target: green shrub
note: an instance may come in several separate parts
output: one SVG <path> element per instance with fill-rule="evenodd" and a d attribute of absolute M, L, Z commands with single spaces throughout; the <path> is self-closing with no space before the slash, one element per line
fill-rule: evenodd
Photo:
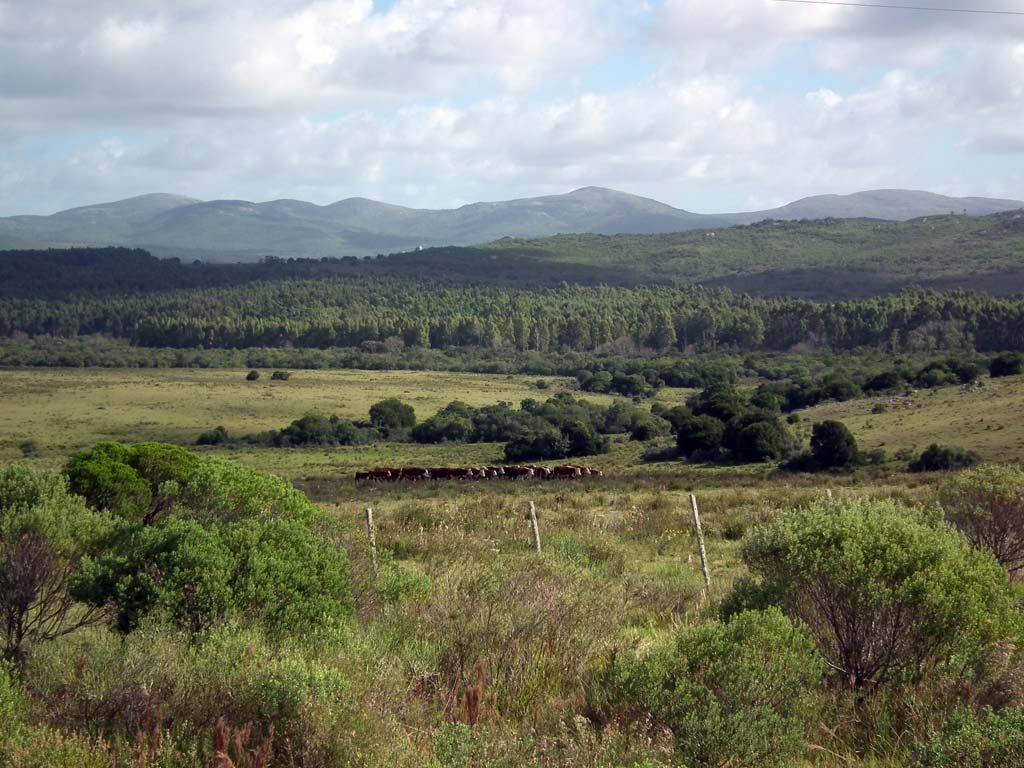
<path fill-rule="evenodd" d="M 857 501 L 839 505 L 822 502 L 781 514 L 772 524 L 752 531 L 742 549 L 742 560 L 760 581 L 756 589 L 746 586 L 747 593 L 772 596 L 788 615 L 805 623 L 830 667 L 840 672 L 843 681 L 854 687 L 882 684 L 889 680 L 917 677 L 924 669 L 958 654 L 968 654 L 1012 633 L 1019 618 L 1007 576 L 990 555 L 973 550 L 953 528 L 890 501 Z"/>
<path fill-rule="evenodd" d="M 389 398 L 373 404 L 369 411 L 369 421 L 384 434 L 390 436 L 410 430 L 416 423 L 416 417 L 413 407 L 402 402 L 396 398 Z"/>
<path fill-rule="evenodd" d="M 710 415 L 692 415 L 678 418 L 676 424 L 677 446 L 681 454 L 688 457 L 692 457 L 719 450 L 722 444 L 725 432 L 725 426 L 723 422 Z"/>
<path fill-rule="evenodd" d="M 131 449 L 118 443 L 100 443 L 89 450 L 73 455 L 65 470 L 72 491 L 82 496 L 95 508 L 110 511 L 128 520 L 141 521 L 150 513 L 153 503 L 151 484 L 131 466 L 133 455 Z"/>
<path fill-rule="evenodd" d="M 936 497 L 948 520 L 962 532 L 973 546 L 992 552 L 998 561 L 1013 575 L 1017 576 L 1024 572 L 1024 470 L 1018 467 L 1002 465 L 987 465 L 964 471 L 939 487 Z"/>
<path fill-rule="evenodd" d="M 1024 712 L 1013 709 L 998 711 L 986 709 L 979 713 L 969 710 L 961 710 L 945 724 L 942 730 L 932 734 L 927 742 L 917 745 L 910 765 L 914 768 L 1006 768 L 1024 765 Z"/>
<path fill-rule="evenodd" d="M 980 463 L 980 457 L 975 453 L 961 448 L 940 446 L 933 443 L 915 460 L 908 465 L 908 471 L 913 472 L 938 471 L 946 471 L 964 469 Z"/>
<path fill-rule="evenodd" d="M 303 523 L 293 520 L 246 520 L 225 528 L 223 536 L 235 559 L 232 587 L 235 607 L 243 616 L 260 618 L 264 625 L 277 632 L 300 633 L 316 627 L 332 624 L 351 615 L 354 609 L 347 556 L 331 542 L 316 535 Z"/>
<path fill-rule="evenodd" d="M 994 357 L 991 361 L 989 367 L 989 371 L 992 378 L 1018 375 L 1024 372 L 1024 355 L 1016 352 L 1004 352 Z"/>
<path fill-rule="evenodd" d="M 812 457 L 815 463 L 821 468 L 847 468 L 859 462 L 860 458 L 856 441 L 849 429 L 841 422 L 833 420 L 827 420 L 813 425 L 810 444 Z"/>
<path fill-rule="evenodd" d="M 258 370 L 252 369 L 254 370 L 250 370 L 246 376 L 246 380 L 251 382 L 256 381 L 260 378 L 261 374 Z"/>
<path fill-rule="evenodd" d="M 748 765 L 771 766 L 791 765 L 801 756 L 816 704 L 816 688 L 820 685 L 824 668 L 812 642 L 777 609 L 761 612 L 744 612 L 725 623 L 715 622 L 684 628 L 672 644 L 661 644 L 645 655 L 630 653 L 618 655 L 603 672 L 595 707 L 607 717 L 671 729 L 680 763 L 695 766 Z"/>
<path fill-rule="evenodd" d="M 111 523 L 107 517 L 86 507 L 82 499 L 70 493 L 65 478 L 56 474 L 35 471 L 19 465 L 11 465 L 0 470 L 0 656 L 19 660 L 27 645 L 60 636 L 99 619 L 96 613 L 76 605 L 66 587 L 82 561 L 98 548 Z"/>

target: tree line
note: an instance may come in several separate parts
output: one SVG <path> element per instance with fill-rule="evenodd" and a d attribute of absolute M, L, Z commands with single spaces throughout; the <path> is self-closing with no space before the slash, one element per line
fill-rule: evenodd
<path fill-rule="evenodd" d="M 674 351 L 823 349 L 841 351 L 873 346 L 891 351 L 924 351 L 936 349 L 1013 350 L 1024 348 L 1024 297 L 992 297 L 963 291 L 941 292 L 909 289 L 895 295 L 832 303 L 785 298 L 758 298 L 700 286 L 627 288 L 570 286 L 530 290 L 382 277 L 332 278 L 313 280 L 256 281 L 242 286 L 146 291 L 105 296 L 71 295 L 60 298 L 21 297 L 0 299 L 0 337 L 70 337 L 97 334 L 144 347 L 193 348 L 357 348 L 375 352 L 427 349 L 475 348 L 542 353 L 576 351 L 631 355 Z"/>

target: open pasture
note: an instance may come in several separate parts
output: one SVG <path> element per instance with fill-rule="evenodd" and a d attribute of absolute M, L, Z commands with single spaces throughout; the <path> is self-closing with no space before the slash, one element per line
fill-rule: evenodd
<path fill-rule="evenodd" d="M 864 452 L 881 448 L 891 458 L 901 450 L 911 451 L 916 455 L 933 443 L 955 446 L 975 451 L 988 461 L 1019 461 L 1024 459 L 1024 376 L 1010 376 L 996 379 L 982 378 L 978 385 L 952 386 L 915 391 L 908 395 L 883 395 L 837 403 L 826 403 L 800 412 L 808 420 L 838 419 L 849 427 Z"/>
<path fill-rule="evenodd" d="M 0 371 L 3 407 L 0 411 L 0 460 L 20 457 L 19 443 L 33 439 L 46 455 L 63 455 L 102 440 L 138 441 L 155 440 L 190 445 L 201 432 L 221 424 L 234 436 L 281 428 L 311 410 L 352 419 L 366 419 L 370 404 L 394 396 L 414 406 L 420 419 L 430 416 L 455 398 L 476 406 L 506 401 L 517 403 L 527 397 L 542 399 L 569 389 L 575 382 L 565 378 L 407 371 L 295 370 L 287 381 L 272 381 L 268 370 L 255 382 L 246 381 L 246 370 L 198 369 L 28 369 Z M 608 403 L 607 395 L 584 394 L 588 398 Z M 540 379 L 547 384 L 546 390 L 536 387 Z M 676 390 L 681 401 L 686 390 Z"/>

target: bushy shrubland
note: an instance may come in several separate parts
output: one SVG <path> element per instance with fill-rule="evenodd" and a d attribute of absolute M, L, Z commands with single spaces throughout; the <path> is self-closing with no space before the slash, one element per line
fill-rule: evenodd
<path fill-rule="evenodd" d="M 1005 768 L 1024 765 L 1024 712 L 1017 709 L 996 710 L 984 709 L 980 713 L 966 708 L 959 711 L 926 741 L 917 745 L 909 765 L 913 768 Z"/>
<path fill-rule="evenodd" d="M 696 766 L 746 765 L 773 766 L 792 765 L 802 754 L 817 705 L 817 690 L 823 676 L 823 664 L 812 642 L 777 609 L 743 612 L 725 623 L 713 622 L 682 629 L 673 641 L 657 645 L 647 653 L 620 653 L 608 664 L 593 695 L 597 700 L 593 706 L 604 717 L 670 730 L 681 764 Z"/>

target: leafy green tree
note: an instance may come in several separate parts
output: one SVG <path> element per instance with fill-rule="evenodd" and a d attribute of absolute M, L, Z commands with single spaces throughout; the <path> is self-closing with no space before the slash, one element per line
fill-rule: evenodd
<path fill-rule="evenodd" d="M 855 438 L 846 426 L 841 422 L 833 420 L 827 420 L 813 425 L 810 444 L 812 457 L 816 465 L 823 468 L 843 468 L 855 465 L 859 460 L 859 453 Z"/>
<path fill-rule="evenodd" d="M 726 443 L 734 452 L 737 458 L 743 461 L 758 462 L 780 459 L 786 450 L 788 441 L 788 432 L 780 419 L 773 414 L 760 412 L 736 419 L 727 426 Z"/>
<path fill-rule="evenodd" d="M 693 414 L 711 416 L 725 423 L 745 414 L 748 410 L 749 404 L 733 385 L 725 382 L 717 382 L 708 386 L 698 394 L 690 398 L 687 404 Z"/>
<path fill-rule="evenodd" d="M 411 432 L 411 436 L 414 441 L 421 443 L 461 442 L 469 441 L 474 436 L 474 429 L 473 422 L 466 418 L 458 415 L 440 413 L 416 425 Z"/>
<path fill-rule="evenodd" d="M 989 554 L 976 551 L 952 528 L 891 501 L 859 501 L 838 505 L 823 502 L 786 512 L 769 525 L 750 532 L 741 551 L 743 561 L 758 580 L 757 591 L 745 586 L 747 593 L 771 597 L 787 615 L 806 624 L 828 666 L 839 674 L 841 681 L 854 688 L 877 687 L 894 680 L 915 679 L 925 671 L 954 657 L 968 657 L 989 643 L 1013 635 L 1020 619 L 1006 574 Z M 743 600 L 730 601 L 734 610 L 742 608 Z"/>
<path fill-rule="evenodd" d="M 717 451 L 721 448 L 725 432 L 725 426 L 720 420 L 709 415 L 690 415 L 676 417 L 676 432 L 678 449 L 683 456 L 692 457 L 699 454 Z"/>
<path fill-rule="evenodd" d="M 990 363 L 989 368 L 990 375 L 992 378 L 1018 375 L 1024 372 L 1024 355 L 1016 352 L 1004 352 L 994 357 Z"/>
<path fill-rule="evenodd" d="M 598 709 L 611 718 L 641 723 L 671 732 L 681 764 L 697 766 L 747 765 L 788 766 L 800 761 L 817 705 L 815 691 L 822 681 L 823 665 L 813 643 L 776 608 L 764 612 L 750 611 L 737 615 L 727 623 L 711 622 L 682 629 L 672 644 L 660 644 L 647 654 L 626 653 L 617 655 L 605 671 L 596 695 Z"/>
<path fill-rule="evenodd" d="M 88 562 L 75 580 L 72 590 L 77 599 L 99 608 L 113 608 L 115 627 L 124 634 L 134 630 L 145 615 L 158 610 L 176 624 L 193 632 L 199 632 L 223 618 L 232 604 L 231 578 L 235 565 L 230 552 L 215 532 L 208 530 L 193 520 L 173 518 L 158 526 L 139 527 L 126 524 L 111 538 L 106 555 Z"/>
<path fill-rule="evenodd" d="M 98 509 L 111 511 L 127 519 L 142 521 L 149 513 L 153 504 L 152 485 L 131 466 L 133 455 L 131 449 L 118 443 L 101 443 L 89 450 L 74 455 L 65 469 L 71 491 L 86 498 L 91 505 Z"/>
<path fill-rule="evenodd" d="M 16 464 L 0 469 L 0 654 L 7 660 L 20 660 L 28 645 L 58 637 L 99 620 L 102 613 L 76 604 L 68 586 L 83 559 L 95 552 L 111 523 L 109 518 L 88 508 L 80 497 L 70 493 L 65 478 L 57 474 L 38 472 Z"/>
<path fill-rule="evenodd" d="M 383 433 L 387 436 L 404 432 L 413 428 L 417 422 L 413 407 L 400 401 L 396 398 L 389 398 L 378 402 L 371 406 L 369 413 L 370 422 Z"/>
<path fill-rule="evenodd" d="M 504 452 L 505 460 L 509 462 L 555 459 L 567 457 L 569 450 L 568 442 L 559 429 L 549 425 L 545 425 L 529 432 L 508 442 L 505 447 Z"/>
<path fill-rule="evenodd" d="M 998 562 L 1014 576 L 1019 577 L 1024 571 L 1024 470 L 1014 465 L 985 465 L 964 471 L 944 483 L 936 493 L 936 498 L 945 513 L 946 519 L 960 530 L 974 547 L 992 552 Z"/>

